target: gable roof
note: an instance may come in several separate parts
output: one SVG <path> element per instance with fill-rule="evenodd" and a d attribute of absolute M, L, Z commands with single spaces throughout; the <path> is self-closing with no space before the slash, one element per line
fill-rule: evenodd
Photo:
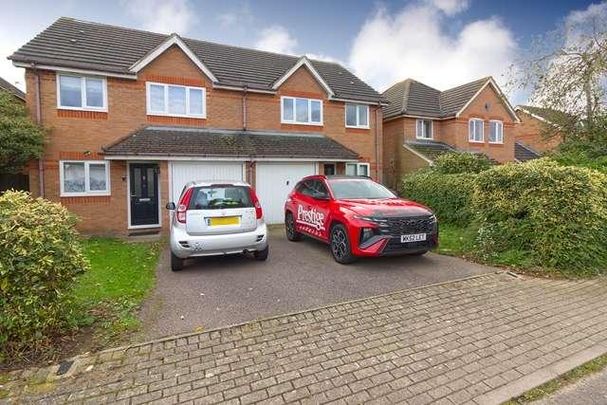
<path fill-rule="evenodd" d="M 24 101 L 25 101 L 25 93 L 12 84 L 7 81 L 1 77 L 0 78 L 0 90 L 2 90 L 6 91 L 10 93 L 16 97 Z"/>
<path fill-rule="evenodd" d="M 486 86 L 491 85 L 498 94 L 514 120 L 518 122 L 518 116 L 492 77 L 486 77 L 444 91 L 440 91 L 415 80 L 407 79 L 394 85 L 385 91 L 382 95 L 391 103 L 383 108 L 385 118 L 390 118 L 405 115 L 442 119 L 457 117 L 476 97 Z"/>
<path fill-rule="evenodd" d="M 267 91 L 274 92 L 273 85 L 302 59 L 300 57 L 225 45 L 204 41 L 103 24 L 62 17 L 9 57 L 16 64 L 22 66 L 33 63 L 44 66 L 86 70 L 135 78 L 137 64 L 172 38 L 177 42 L 181 41 L 192 53 L 213 75 L 217 86 L 247 87 L 252 90 Z M 383 100 L 380 94 L 345 68 L 336 63 L 314 60 L 307 60 L 334 93 L 334 98 L 375 103 Z"/>

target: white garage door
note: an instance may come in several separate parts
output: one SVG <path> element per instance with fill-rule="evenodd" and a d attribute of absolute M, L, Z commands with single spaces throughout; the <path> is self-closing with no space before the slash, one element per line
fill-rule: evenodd
<path fill-rule="evenodd" d="M 309 163 L 257 162 L 256 167 L 256 191 L 262 205 L 263 210 L 266 222 L 272 224 L 284 222 L 284 204 L 288 195 L 292 190 L 298 181 L 305 176 L 315 174 L 315 163 Z"/>
<path fill-rule="evenodd" d="M 203 180 L 243 180 L 243 164 L 240 162 L 220 162 L 222 161 L 212 162 L 171 162 L 171 186 L 172 195 L 170 200 L 176 203 L 186 183 L 190 181 Z"/>

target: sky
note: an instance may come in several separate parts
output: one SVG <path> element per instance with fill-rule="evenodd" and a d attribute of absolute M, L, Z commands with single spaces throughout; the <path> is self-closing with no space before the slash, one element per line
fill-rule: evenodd
<path fill-rule="evenodd" d="M 501 85 L 508 81 L 509 67 L 527 51 L 533 39 L 573 18 L 585 18 L 600 9 L 607 8 L 607 3 L 576 0 L 557 0 L 547 1 L 525 0 L 494 1 L 482 0 L 413 0 L 409 1 L 309 0 L 302 2 L 291 0 L 110 0 L 101 1 L 56 0 L 50 1 L 2 0 L 0 19 L 0 76 L 24 89 L 23 69 L 16 68 L 5 58 L 61 16 L 167 33 L 176 32 L 183 36 L 216 42 L 340 62 L 380 92 L 399 80 L 412 78 L 442 90 L 492 74 Z M 525 93 L 515 92 L 509 96 L 516 103 L 525 102 Z"/>

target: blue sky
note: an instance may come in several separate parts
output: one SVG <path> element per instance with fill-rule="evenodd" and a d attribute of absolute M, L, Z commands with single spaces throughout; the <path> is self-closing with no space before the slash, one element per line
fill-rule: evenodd
<path fill-rule="evenodd" d="M 570 0 L 537 1 L 435 0 L 396 1 L 309 0 L 304 2 L 270 0 L 201 1 L 185 0 L 119 0 L 93 1 L 59 0 L 44 2 L 21 0 L 3 3 L 0 25 L 0 75 L 22 86 L 22 71 L 11 66 L 4 58 L 60 16 L 65 16 L 156 31 L 177 32 L 185 36 L 224 43 L 340 61 L 380 91 L 394 81 L 412 77 L 442 89 L 487 75 L 493 75 L 500 81 L 504 81 L 507 68 L 528 46 L 532 37 L 554 29 L 574 12 L 582 13 L 589 12 L 590 1 Z"/>

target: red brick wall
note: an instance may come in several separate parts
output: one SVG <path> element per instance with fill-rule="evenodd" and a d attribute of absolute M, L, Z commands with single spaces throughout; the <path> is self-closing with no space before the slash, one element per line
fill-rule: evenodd
<path fill-rule="evenodd" d="M 48 129 L 44 160 L 44 196 L 55 201 L 60 201 L 81 218 L 80 230 L 96 234 L 127 233 L 127 171 L 125 162 L 111 161 L 111 197 L 80 197 L 60 198 L 58 161 L 65 158 L 74 159 L 101 159 L 102 146 L 111 144 L 144 125 L 173 125 L 236 129 L 243 129 L 243 96 L 241 92 L 213 89 L 210 81 L 179 48 L 173 46 L 140 72 L 138 80 L 107 78 L 108 98 L 108 113 L 57 110 L 56 73 L 49 71 L 39 71 L 42 123 Z M 345 129 L 345 107 L 343 102 L 328 101 L 325 93 L 306 68 L 302 67 L 281 86 L 277 95 L 247 93 L 247 128 L 251 130 L 275 130 L 297 132 L 315 131 L 321 132 L 360 154 L 364 161 L 369 162 L 374 176 L 382 169 L 376 160 L 375 146 L 376 132 L 382 128 L 376 128 L 376 107 L 370 107 L 370 130 Z M 200 119 L 146 116 L 146 81 L 202 86 L 206 88 L 207 119 Z M 323 100 L 323 127 L 280 124 L 280 95 L 292 95 L 319 98 Z M 27 103 L 33 116 L 36 112 L 35 93 L 35 72 L 30 69 L 26 70 Z M 168 172 L 166 163 L 161 163 L 161 206 L 168 200 Z M 37 162 L 29 165 L 30 189 L 37 195 L 39 181 Z M 164 226 L 168 221 L 163 217 Z"/>
<path fill-rule="evenodd" d="M 550 133 L 553 132 L 546 128 L 547 124 L 524 112 L 518 111 L 519 118 L 521 119 L 521 123 L 517 125 L 514 132 L 516 141 L 519 141 L 539 152 L 544 152 L 552 150 L 558 146 L 562 142 L 562 138 L 558 133 L 548 138 L 544 137 L 546 133 Z"/>

